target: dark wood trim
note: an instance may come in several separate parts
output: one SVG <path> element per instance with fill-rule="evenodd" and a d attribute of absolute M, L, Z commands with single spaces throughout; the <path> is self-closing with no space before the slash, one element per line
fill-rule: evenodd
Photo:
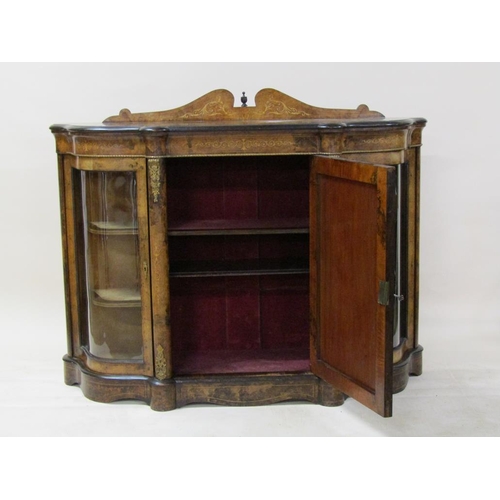
<path fill-rule="evenodd" d="M 177 394 L 177 405 L 182 406 L 194 403 L 208 403 L 232 406 L 257 406 L 289 401 L 306 401 L 333 406 L 342 404 L 344 399 L 340 391 L 334 390 L 330 393 L 320 394 L 320 380 L 312 374 L 275 374 L 271 375 L 218 376 L 197 378 L 193 377 L 176 378 Z"/>
<path fill-rule="evenodd" d="M 401 178 L 400 184 L 401 188 L 401 192 L 399 193 L 401 206 L 400 242 L 401 248 L 400 252 L 401 292 L 404 298 L 400 304 L 400 315 L 399 319 L 400 329 L 400 343 L 404 341 L 408 338 L 408 314 L 409 304 L 408 300 L 409 280 L 409 254 L 408 250 L 409 244 L 409 239 L 408 224 L 404 222 L 407 221 L 409 216 L 408 193 L 409 186 L 408 175 L 409 166 L 407 161 L 400 166 Z"/>
<path fill-rule="evenodd" d="M 80 328 L 80 312 L 79 289 L 78 274 L 79 276 L 78 264 L 79 260 L 76 245 L 76 237 L 77 223 L 75 213 L 75 209 L 73 177 L 74 166 L 76 162 L 76 158 L 64 156 L 64 187 L 66 231 L 66 248 L 68 263 L 67 286 L 69 291 L 70 307 L 71 329 L 71 351 L 74 356 L 82 356 Z"/>
<path fill-rule="evenodd" d="M 423 349 L 422 346 L 417 346 L 416 348 L 406 351 L 404 356 L 398 363 L 394 364 L 392 382 L 393 394 L 403 391 L 407 385 L 411 375 L 418 376 L 422 374 L 422 353 Z"/>
<path fill-rule="evenodd" d="M 71 173 L 71 177 L 73 196 L 74 237 L 75 257 L 74 268 L 76 271 L 78 314 L 78 348 L 82 353 L 84 350 L 84 346 L 88 346 L 88 336 L 89 332 L 88 317 L 88 302 L 87 279 L 85 251 L 83 208 L 84 204 L 82 186 L 81 172 L 75 169 L 72 163 Z"/>
<path fill-rule="evenodd" d="M 64 363 L 66 385 L 78 385 L 86 397 L 94 401 L 106 403 L 123 400 L 138 400 L 149 404 L 153 410 L 165 411 L 191 404 L 216 404 L 232 406 L 255 406 L 290 401 L 306 401 L 327 406 L 338 406 L 344 403 L 344 394 L 333 388 L 311 373 L 293 374 L 265 374 L 261 375 L 225 376 L 181 377 L 161 381 L 156 378 L 138 375 L 108 375 L 92 372 L 79 360 L 66 355 L 63 359 Z"/>
<path fill-rule="evenodd" d="M 408 284 L 406 300 L 407 318 L 407 327 L 408 331 L 407 339 L 409 347 L 414 348 L 418 347 L 418 333 L 419 269 L 419 215 L 420 203 L 419 199 L 420 193 L 420 148 L 416 147 L 407 151 L 408 164 L 407 197 L 407 216 L 406 220 L 407 234 L 407 268 Z"/>
<path fill-rule="evenodd" d="M 420 268 L 420 157 L 421 153 L 420 148 L 416 148 L 415 153 L 415 206 L 413 216 L 415 223 L 414 258 L 415 262 L 414 283 L 415 290 L 414 295 L 414 327 L 413 346 L 417 348 L 419 340 L 419 280 Z"/>
<path fill-rule="evenodd" d="M 165 411 L 175 409 L 175 382 L 171 380 L 163 381 L 150 377 L 138 375 L 109 375 L 99 374 L 88 369 L 80 360 L 66 356 L 63 359 L 64 363 L 65 383 L 69 385 L 78 385 L 87 398 L 98 402 L 107 403 L 124 400 L 138 400 L 149 404 L 153 410 Z"/>
<path fill-rule="evenodd" d="M 149 404 L 153 410 L 166 411 L 190 404 L 221 404 L 235 406 L 254 406 L 287 401 L 306 401 L 327 406 L 338 406 L 343 404 L 346 396 L 311 373 L 297 374 L 286 374 L 231 376 L 180 377 L 161 381 L 155 378 L 137 375 L 109 375 L 99 374 L 90 370 L 78 359 L 66 355 L 63 359 L 66 385 L 78 385 L 86 397 L 94 401 L 106 403 L 124 400 L 138 400 Z M 422 346 L 407 352 L 404 358 L 398 363 L 394 365 L 392 386 L 394 395 L 404 390 L 411 375 L 417 376 L 422 373 Z"/>
<path fill-rule="evenodd" d="M 58 173 L 59 185 L 60 207 L 61 234 L 62 242 L 62 252 L 63 270 L 65 301 L 66 321 L 67 341 L 67 351 L 68 355 L 73 355 L 72 323 L 71 318 L 71 304 L 69 280 L 69 266 L 67 236 L 66 207 L 65 180 L 64 155 L 58 155 Z"/>

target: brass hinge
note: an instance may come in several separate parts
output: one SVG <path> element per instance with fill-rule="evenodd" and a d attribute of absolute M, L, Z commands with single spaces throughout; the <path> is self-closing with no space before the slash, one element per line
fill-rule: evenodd
<path fill-rule="evenodd" d="M 378 302 L 380 305 L 387 306 L 389 303 L 389 282 L 385 281 L 379 281 L 379 285 Z"/>

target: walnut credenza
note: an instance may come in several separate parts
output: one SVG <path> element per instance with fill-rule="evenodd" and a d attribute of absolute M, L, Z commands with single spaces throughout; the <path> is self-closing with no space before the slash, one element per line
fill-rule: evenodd
<path fill-rule="evenodd" d="M 145 400 L 154 410 L 168 410 L 191 403 L 258 405 L 298 399 L 335 407 L 349 395 L 385 417 L 392 414 L 392 394 L 405 388 L 410 375 L 420 375 L 422 350 L 418 342 L 418 263 L 420 146 L 425 119 L 389 119 L 361 104 L 356 110 L 326 109 L 309 106 L 276 90 L 263 89 L 255 97 L 255 106 L 235 106 L 233 94 L 225 90 L 213 91 L 187 105 L 168 111 L 135 114 L 125 110 L 96 126 L 52 125 L 56 141 L 59 169 L 68 346 L 64 359 L 66 384 L 79 385 L 88 398 L 102 402 L 130 399 Z"/>

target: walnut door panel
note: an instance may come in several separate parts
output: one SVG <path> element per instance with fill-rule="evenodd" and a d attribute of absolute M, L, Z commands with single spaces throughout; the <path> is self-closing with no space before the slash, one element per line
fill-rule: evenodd
<path fill-rule="evenodd" d="M 311 366 L 314 373 L 340 390 L 384 416 L 390 416 L 392 407 L 392 352 L 395 249 L 395 168 L 322 157 L 315 157 L 312 162 L 311 177 L 311 243 Z"/>

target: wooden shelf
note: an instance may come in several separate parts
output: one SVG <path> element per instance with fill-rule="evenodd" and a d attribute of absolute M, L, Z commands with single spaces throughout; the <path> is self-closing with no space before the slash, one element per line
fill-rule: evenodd
<path fill-rule="evenodd" d="M 138 235 L 138 230 L 137 225 L 132 223 L 128 224 L 119 223 L 103 221 L 95 221 L 89 223 L 89 231 L 91 234 L 104 235 Z"/>
<path fill-rule="evenodd" d="M 171 263 L 170 272 L 170 277 L 191 277 L 214 276 L 234 276 L 257 275 L 296 274 L 309 274 L 309 263 L 308 258 L 296 259 L 266 259 L 211 261 L 180 261 Z"/>
<path fill-rule="evenodd" d="M 140 291 L 133 289 L 111 288 L 107 289 L 95 289 L 94 291 L 93 304 L 103 307 L 115 307 L 126 308 L 141 307 L 141 300 Z"/>
<path fill-rule="evenodd" d="M 234 220 L 230 219 L 208 220 L 199 220 L 175 222 L 171 222 L 168 231 L 168 236 L 189 236 L 212 235 L 281 234 L 305 234 L 309 233 L 309 222 L 308 218 L 287 218 L 285 219 L 256 219 Z"/>

